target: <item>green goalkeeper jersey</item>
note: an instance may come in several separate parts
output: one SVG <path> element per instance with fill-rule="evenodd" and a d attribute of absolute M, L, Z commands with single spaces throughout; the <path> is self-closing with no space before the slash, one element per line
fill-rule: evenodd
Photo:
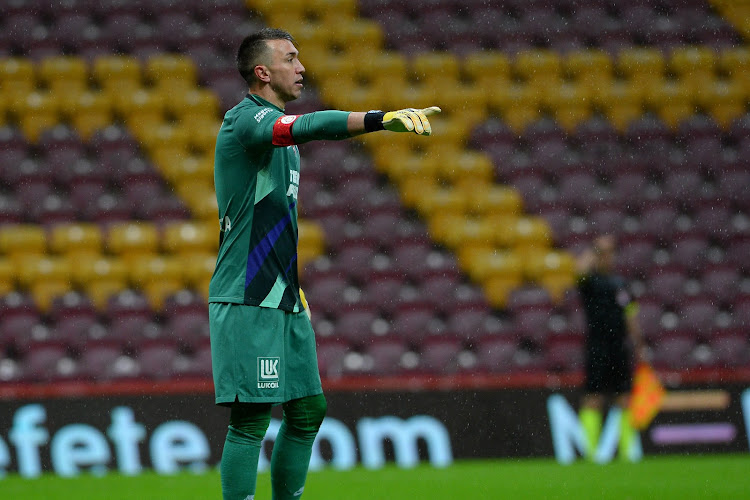
<path fill-rule="evenodd" d="M 249 95 L 226 113 L 217 137 L 215 156 L 214 176 L 220 223 L 220 243 L 215 270 L 209 286 L 209 302 L 233 303 L 272 308 L 295 312 L 302 310 L 297 265 L 298 224 L 297 197 L 300 178 L 300 156 L 296 144 L 318 139 L 343 139 L 349 137 L 346 124 L 348 113 L 339 111 L 324 111 L 302 115 L 286 115 L 282 110 L 256 95 Z"/>

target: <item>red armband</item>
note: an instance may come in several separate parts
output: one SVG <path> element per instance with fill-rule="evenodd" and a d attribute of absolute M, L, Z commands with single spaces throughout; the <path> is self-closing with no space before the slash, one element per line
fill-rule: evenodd
<path fill-rule="evenodd" d="M 295 144 L 291 129 L 294 122 L 295 122 L 299 115 L 286 115 L 279 117 L 273 126 L 272 137 L 272 144 L 278 146 L 289 146 Z"/>

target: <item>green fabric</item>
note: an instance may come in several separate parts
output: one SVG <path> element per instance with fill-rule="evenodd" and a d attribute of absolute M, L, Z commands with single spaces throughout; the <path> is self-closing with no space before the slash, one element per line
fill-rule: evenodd
<path fill-rule="evenodd" d="M 621 416 L 620 427 L 619 456 L 621 460 L 630 461 L 636 432 L 631 423 L 631 414 L 630 410 L 624 409 Z"/>
<path fill-rule="evenodd" d="M 231 304 L 209 303 L 209 316 L 212 365 L 216 404 L 229 405 L 237 401 L 245 403 L 280 403 L 323 393 L 317 362 L 315 335 L 306 312 L 292 313 L 277 309 Z"/>
<path fill-rule="evenodd" d="M 264 437 L 271 419 L 271 404 L 249 404 L 235 403 L 231 409 L 229 426 L 222 455 L 220 466 L 222 493 L 224 500 L 245 500 L 254 495 L 256 489 L 259 454 Z"/>
<path fill-rule="evenodd" d="M 255 494 L 259 454 L 262 440 L 241 432 L 230 426 L 226 437 L 220 465 L 222 496 L 223 500 L 245 500 Z"/>
<path fill-rule="evenodd" d="M 302 115 L 296 121 L 292 129 L 292 134 L 296 143 L 298 144 L 314 140 L 340 140 L 350 138 L 351 134 L 348 131 L 348 120 L 349 112 L 333 110 L 324 110 Z"/>
<path fill-rule="evenodd" d="M 295 145 L 279 146 L 273 144 L 274 124 L 285 115 L 282 109 L 255 95 L 246 98 L 226 113 L 217 136 L 214 165 L 214 179 L 220 223 L 220 244 L 214 273 L 209 286 L 209 302 L 235 303 L 274 308 L 295 312 L 302 310 L 299 298 L 299 281 L 297 265 L 298 219 L 297 197 L 301 179 L 299 150 L 296 144 L 314 140 L 336 140 L 350 137 L 347 126 L 349 112 L 330 110 L 298 115 L 291 130 Z"/>
<path fill-rule="evenodd" d="M 602 415 L 600 411 L 592 408 L 583 408 L 580 412 L 579 418 L 584 431 L 585 441 L 585 455 L 589 460 L 593 460 L 595 456 L 602 424 Z"/>
<path fill-rule="evenodd" d="M 324 396 L 320 395 L 294 400 L 283 405 L 284 417 L 274 445 L 271 461 L 271 470 L 272 500 L 292 500 L 300 498 L 303 492 L 313 445 L 316 435 L 325 416 L 327 406 Z"/>

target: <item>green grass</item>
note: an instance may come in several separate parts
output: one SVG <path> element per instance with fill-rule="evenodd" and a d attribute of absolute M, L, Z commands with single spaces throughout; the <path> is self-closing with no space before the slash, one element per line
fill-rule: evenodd
<path fill-rule="evenodd" d="M 328 470 L 310 473 L 303 499 L 308 500 L 324 500 L 506 499 L 571 499 L 582 500 L 594 498 L 619 499 L 733 499 L 750 498 L 750 455 L 689 456 L 650 457 L 637 464 L 615 463 L 602 466 L 580 462 L 565 467 L 551 460 L 461 461 L 446 469 L 435 469 L 425 465 L 414 469 L 399 469 L 393 466 L 374 471 L 359 468 L 347 471 Z M 212 471 L 203 475 L 184 474 L 165 476 L 148 473 L 134 477 L 124 477 L 114 473 L 101 477 L 85 475 L 74 478 L 64 478 L 48 475 L 33 480 L 11 475 L 0 481 L 0 497 L 11 500 L 58 499 L 116 500 L 124 499 L 161 500 L 221 499 L 218 472 Z M 264 472 L 258 479 L 257 500 L 270 500 L 270 475 Z"/>

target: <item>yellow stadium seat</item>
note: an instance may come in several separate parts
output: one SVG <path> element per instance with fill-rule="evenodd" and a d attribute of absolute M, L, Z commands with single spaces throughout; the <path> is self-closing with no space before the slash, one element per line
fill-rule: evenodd
<path fill-rule="evenodd" d="M 176 186 L 182 183 L 195 181 L 204 184 L 213 184 L 214 176 L 213 163 L 213 155 L 189 156 L 182 154 L 175 156 L 165 154 L 157 159 L 155 154 L 155 160 L 160 167 L 160 170 L 166 179 L 172 184 Z M 182 151 L 178 149 L 177 152 Z"/>
<path fill-rule="evenodd" d="M 72 267 L 71 263 L 67 258 L 56 256 L 30 255 L 26 255 L 18 261 L 19 263 L 18 276 L 20 284 L 25 287 L 29 287 L 35 283 L 46 281 L 72 283 Z"/>
<path fill-rule="evenodd" d="M 128 277 L 127 264 L 121 259 L 101 256 L 95 258 L 83 260 L 73 268 L 73 279 L 75 284 L 85 292 L 97 309 L 102 310 L 106 308 L 109 298 L 114 294 L 128 288 Z"/>
<path fill-rule="evenodd" d="M 746 109 L 745 103 L 750 93 L 741 82 L 734 80 L 717 80 L 706 86 L 702 87 L 698 90 L 698 96 L 699 102 L 719 124 L 723 128 L 729 127 L 734 120 L 744 114 Z"/>
<path fill-rule="evenodd" d="M 84 92 L 76 96 L 77 97 L 71 102 L 72 107 L 69 112 L 66 112 L 67 117 L 82 138 L 86 139 L 90 138 L 95 131 L 102 129 L 113 123 L 113 115 L 112 102 L 108 96 L 100 92 Z"/>
<path fill-rule="evenodd" d="M 54 56 L 42 60 L 39 65 L 38 73 L 40 80 L 46 84 L 53 94 L 60 95 L 71 92 L 80 92 L 85 90 L 88 86 L 89 69 L 85 60 L 81 58 L 73 56 Z"/>
<path fill-rule="evenodd" d="M 142 77 L 141 66 L 137 58 L 133 56 L 121 55 L 110 55 L 97 57 L 93 63 L 92 74 L 96 82 L 101 88 L 113 91 L 118 91 L 127 89 L 134 90 L 142 87 Z"/>
<path fill-rule="evenodd" d="M 351 55 L 358 57 L 369 55 L 382 48 L 384 37 L 383 31 L 377 22 L 364 18 L 354 18 L 339 14 L 333 9 L 329 8 L 325 11 L 331 14 L 325 15 L 321 18 L 323 27 L 330 27 L 335 41 L 340 49 Z"/>
<path fill-rule="evenodd" d="M 300 248 L 304 247 L 308 251 L 315 255 L 319 255 L 322 254 L 325 248 L 325 236 L 323 230 L 320 225 L 313 221 L 304 219 L 300 219 L 298 223 L 299 241 L 298 245 Z"/>
<path fill-rule="evenodd" d="M 196 87 L 197 83 L 197 71 L 195 65 L 189 56 L 183 55 L 163 53 L 152 56 L 148 59 L 145 65 L 144 72 L 145 77 L 157 88 L 170 92 L 182 92 Z"/>
<path fill-rule="evenodd" d="M 464 194 L 458 189 L 448 186 L 439 186 L 417 201 L 417 209 L 423 216 L 430 217 L 436 214 L 442 213 L 457 214 L 463 214 L 466 212 L 467 200 Z"/>
<path fill-rule="evenodd" d="M 474 246 L 481 246 L 491 244 L 495 228 L 491 224 L 489 220 L 471 217 L 463 217 L 460 223 L 455 224 L 446 231 L 441 242 L 453 249 L 459 248 L 465 245 Z"/>
<path fill-rule="evenodd" d="M 342 109 L 366 110 L 373 109 L 380 109 L 388 93 L 388 89 L 369 83 L 363 84 L 356 84 L 350 87 L 345 94 L 338 97 Z"/>
<path fill-rule="evenodd" d="M 551 245 L 552 239 L 550 228 L 546 221 L 543 217 L 535 216 L 522 216 L 517 219 L 516 226 L 516 247 L 519 251 L 524 252 L 528 250 L 547 249 Z"/>
<path fill-rule="evenodd" d="M 408 71 L 408 63 L 405 56 L 397 52 L 389 51 L 378 51 L 370 57 L 358 61 L 358 71 L 367 79 L 374 81 L 379 78 L 383 78 L 385 83 L 393 79 L 404 78 Z"/>
<path fill-rule="evenodd" d="M 201 288 L 206 281 L 210 280 L 214 270 L 217 256 L 215 252 L 186 252 L 175 256 L 182 269 L 186 285 L 193 288 Z"/>
<path fill-rule="evenodd" d="M 12 258 L 28 255 L 42 255 L 46 253 L 47 245 L 47 239 L 45 230 L 42 226 L 27 224 L 17 224 L 13 225 L 6 225 L 0 226 L 0 255 L 3 254 Z"/>
<path fill-rule="evenodd" d="M 134 125 L 139 125 L 138 120 L 142 120 L 145 117 L 155 117 L 159 121 L 163 121 L 166 108 L 166 99 L 164 93 L 153 90 L 138 89 L 134 92 L 125 94 L 119 94 L 114 97 L 114 108 L 121 116 Z"/>
<path fill-rule="evenodd" d="M 488 213 L 483 216 L 489 220 L 495 229 L 494 234 L 494 246 L 504 249 L 511 249 L 515 248 L 518 238 L 518 226 L 519 218 L 524 216 L 520 214 L 500 213 Z"/>
<path fill-rule="evenodd" d="M 576 279 L 575 275 L 555 274 L 548 275 L 544 273 L 539 280 L 539 285 L 543 287 L 549 294 L 553 302 L 560 304 L 564 300 L 567 292 L 575 288 L 576 284 Z"/>
<path fill-rule="evenodd" d="M 432 214 L 427 221 L 428 228 L 433 240 L 443 244 L 446 244 L 455 228 L 463 224 L 466 218 L 462 213 L 444 211 L 438 213 Z"/>
<path fill-rule="evenodd" d="M 133 222 L 114 223 L 110 228 L 106 240 L 106 248 L 111 252 L 129 261 L 142 256 L 153 256 L 158 252 L 159 246 L 159 232 L 155 225 L 149 223 Z"/>
<path fill-rule="evenodd" d="M 187 204 L 196 219 L 203 221 L 210 221 L 218 224 L 218 216 L 213 182 L 201 179 L 185 179 L 175 185 L 175 190 L 179 195 Z M 205 213 L 204 200 L 212 200 L 212 207 L 209 211 L 210 213 Z"/>
<path fill-rule="evenodd" d="M 110 299 L 115 295 L 124 290 L 128 289 L 127 283 L 122 283 L 118 281 L 102 279 L 103 280 L 95 280 L 88 283 L 82 288 L 83 291 L 91 301 L 94 306 L 98 311 L 105 312 Z"/>
<path fill-rule="evenodd" d="M 219 219 L 217 202 L 215 192 L 211 187 L 192 192 L 188 195 L 183 195 L 183 199 L 186 200 L 193 215 L 197 219 L 210 222 L 217 223 Z M 196 183 L 182 183 L 186 185 L 196 186 Z"/>
<path fill-rule="evenodd" d="M 719 69 L 727 75 L 733 80 L 747 81 L 750 76 L 750 49 L 746 46 L 738 47 L 724 50 L 719 54 L 718 65 Z"/>
<path fill-rule="evenodd" d="M 650 82 L 654 80 L 663 80 L 666 68 L 666 62 L 664 56 L 660 50 L 656 48 L 634 48 L 632 49 L 624 49 L 620 52 L 616 62 L 617 69 L 627 78 L 633 81 L 644 82 Z"/>
<path fill-rule="evenodd" d="M 468 201 L 467 210 L 471 213 L 481 216 L 500 215 L 517 215 L 521 213 L 522 203 L 522 197 L 517 189 L 504 185 L 492 184 L 473 187 L 470 183 L 462 186 L 467 195 L 469 196 Z"/>
<path fill-rule="evenodd" d="M 400 183 L 404 180 L 413 176 L 418 176 L 424 178 L 437 178 L 440 166 L 434 157 L 411 151 L 405 151 L 403 155 L 396 156 L 391 153 L 378 153 L 376 160 L 380 170 L 386 173 L 396 182 Z"/>
<path fill-rule="evenodd" d="M 217 224 L 205 222 L 197 222 L 193 221 L 185 222 L 180 221 L 166 224 L 163 230 L 162 248 L 166 252 L 173 254 L 184 253 L 207 252 L 218 250 L 218 245 L 219 233 Z"/>
<path fill-rule="evenodd" d="M 491 306 L 498 309 L 504 309 L 507 305 L 507 301 L 512 291 L 521 286 L 523 282 L 521 277 L 491 276 L 482 283 L 482 287 L 486 297 Z"/>
<path fill-rule="evenodd" d="M 46 312 L 50 310 L 55 299 L 61 297 L 72 290 L 69 283 L 65 281 L 46 280 L 32 283 L 29 287 L 29 292 L 34 302 L 42 312 Z"/>
<path fill-rule="evenodd" d="M 133 259 L 129 268 L 129 279 L 131 284 L 139 288 L 156 282 L 165 281 L 173 281 L 182 283 L 184 277 L 180 260 L 171 256 L 153 255 L 145 255 Z"/>
<path fill-rule="evenodd" d="M 649 105 L 656 110 L 657 114 L 670 126 L 675 127 L 679 122 L 695 113 L 697 109 L 695 102 L 695 86 L 689 81 L 665 81 L 660 85 L 656 85 L 649 88 L 646 93 L 646 99 Z"/>
<path fill-rule="evenodd" d="M 156 256 L 143 256 L 133 260 L 130 269 L 130 282 L 133 287 L 143 291 L 152 307 L 156 310 L 161 310 L 167 297 L 182 289 L 186 288 L 187 286 L 180 260 L 172 257 Z"/>
<path fill-rule="evenodd" d="M 528 124 L 538 119 L 541 113 L 541 109 L 543 94 L 543 89 L 529 85 L 514 83 L 494 90 L 489 96 L 489 104 L 497 113 L 501 115 L 506 123 L 516 131 L 521 132 L 525 129 Z"/>
<path fill-rule="evenodd" d="M 16 288 L 17 274 L 16 268 L 10 258 L 0 257 L 0 295 L 4 295 L 11 292 Z"/>
<path fill-rule="evenodd" d="M 535 249 L 525 254 L 524 267 L 524 275 L 528 280 L 544 284 L 546 279 L 549 284 L 556 280 L 562 280 L 566 283 L 571 284 L 574 282 L 576 273 L 575 260 L 570 253 L 553 250 Z"/>
<path fill-rule="evenodd" d="M 413 175 L 399 180 L 399 189 L 402 201 L 405 206 L 413 209 L 416 208 L 422 197 L 431 195 L 430 192 L 437 188 L 438 184 L 437 178 L 418 175 Z"/>
<path fill-rule="evenodd" d="M 192 88 L 188 90 L 177 92 L 169 92 L 166 96 L 165 102 L 166 106 L 166 110 L 178 119 L 184 119 L 188 116 L 201 116 L 205 115 L 215 121 L 219 116 L 219 100 L 216 94 L 209 90 L 196 88 Z"/>
<path fill-rule="evenodd" d="M 0 91 L 5 97 L 8 107 L 12 111 L 16 110 L 14 103 L 25 100 L 26 95 L 34 91 L 37 86 L 37 79 L 34 67 L 31 60 L 23 58 L 0 58 Z"/>
<path fill-rule="evenodd" d="M 134 134 L 140 139 L 142 145 L 152 154 L 156 151 L 160 149 L 183 151 L 187 152 L 189 148 L 190 133 L 187 127 L 179 123 L 164 123 L 153 124 L 155 125 L 147 129 L 146 127 L 141 128 L 142 134 L 134 130 Z"/>
<path fill-rule="evenodd" d="M 717 58 L 713 49 L 706 47 L 691 46 L 687 47 L 677 47 L 672 53 L 669 62 L 669 67 L 680 79 L 709 80 L 713 80 L 716 78 Z"/>
<path fill-rule="evenodd" d="M 357 0 L 309 0 L 308 3 L 309 8 L 315 12 L 320 18 L 325 19 L 325 16 L 339 15 L 348 18 L 356 17 L 357 13 L 358 4 Z"/>
<path fill-rule="evenodd" d="M 103 236 L 98 225 L 90 223 L 71 223 L 54 226 L 51 231 L 49 245 L 50 251 L 60 254 L 64 254 L 72 257 L 76 257 L 75 261 L 81 261 L 101 254 L 103 240 Z"/>
<path fill-rule="evenodd" d="M 533 49 L 523 51 L 518 53 L 514 61 L 513 66 L 514 72 L 527 82 L 537 82 L 541 84 L 555 83 L 560 81 L 562 64 L 560 58 L 554 51 L 546 49 Z"/>
<path fill-rule="evenodd" d="M 469 79 L 484 88 L 489 92 L 493 92 L 497 86 L 507 84 L 511 79 L 511 70 L 512 68 L 510 60 L 506 55 L 499 51 L 485 50 L 477 51 L 467 55 L 462 65 L 462 72 Z"/>
<path fill-rule="evenodd" d="M 552 111 L 556 121 L 560 124 L 562 128 L 570 132 L 574 131 L 576 126 L 590 117 L 592 113 L 593 103 L 593 93 L 592 89 L 584 84 L 575 84 L 565 83 L 558 86 L 549 86 L 548 90 L 545 94 L 544 101 Z"/>
<path fill-rule="evenodd" d="M 125 288 L 128 274 L 126 262 L 119 258 L 100 255 L 90 258 L 81 260 L 76 262 L 71 271 L 73 280 L 76 286 L 85 287 L 90 283 L 100 281 L 107 281 L 120 283 L 121 288 Z"/>
<path fill-rule="evenodd" d="M 457 185 L 477 186 L 477 190 L 481 190 L 481 187 L 491 182 L 494 174 L 494 168 L 491 159 L 485 154 L 481 152 L 468 150 L 464 150 L 451 154 L 446 154 L 436 158 L 435 160 L 439 167 L 440 178 Z"/>
<path fill-rule="evenodd" d="M 562 62 L 562 70 L 565 75 L 569 77 L 578 84 L 592 88 L 600 87 L 607 84 L 612 81 L 614 75 L 613 70 L 614 65 L 611 56 L 602 50 L 589 49 L 591 50 L 572 51 Z"/>
<path fill-rule="evenodd" d="M 50 128 L 58 124 L 60 120 L 58 113 L 58 103 L 50 93 L 32 92 L 20 103 L 21 106 L 18 118 L 22 132 L 30 142 L 36 142 L 43 130 Z"/>
<path fill-rule="evenodd" d="M 477 254 L 471 262 L 462 262 L 469 276 L 476 282 L 483 283 L 492 278 L 502 278 L 519 282 L 521 281 L 523 274 L 523 261 L 520 255 L 516 252 L 512 251 L 499 250 Z"/>
<path fill-rule="evenodd" d="M 447 52 L 434 52 L 423 52 L 415 55 L 411 61 L 410 70 L 412 77 L 418 81 L 430 83 L 442 80 L 455 81 L 459 80 L 459 62 L 454 54 Z"/>

